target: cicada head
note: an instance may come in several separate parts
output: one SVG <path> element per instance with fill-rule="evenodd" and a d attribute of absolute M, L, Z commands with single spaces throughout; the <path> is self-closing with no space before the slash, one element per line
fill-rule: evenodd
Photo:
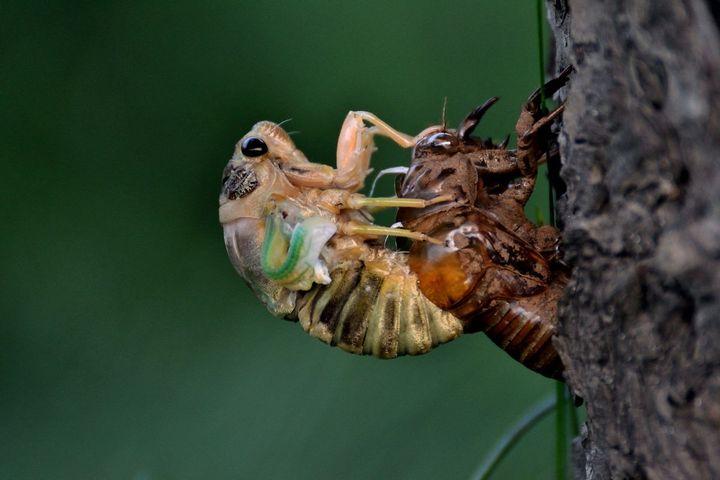
<path fill-rule="evenodd" d="M 446 209 L 455 204 L 472 205 L 484 199 L 487 192 L 483 180 L 478 174 L 478 168 L 499 156 L 506 155 L 507 140 L 497 145 L 490 139 L 481 139 L 471 135 L 485 113 L 499 98 L 493 97 L 469 113 L 456 129 L 450 129 L 443 125 L 429 127 L 417 136 L 410 167 L 397 192 L 398 196 L 406 198 L 422 198 L 428 200 L 442 196 L 451 198 L 449 202 L 435 204 L 425 209 L 401 209 L 398 214 L 398 219 L 405 227 L 412 228 L 421 217 Z"/>
<path fill-rule="evenodd" d="M 297 195 L 297 190 L 286 178 L 277 165 L 288 160 L 302 161 L 305 157 L 295 146 L 287 133 L 278 124 L 264 121 L 256 124 L 237 144 L 234 152 L 223 172 L 219 202 L 219 219 L 223 227 L 226 247 L 230 260 L 237 271 L 273 313 L 281 316 L 289 314 L 294 308 L 295 294 L 264 275 L 261 263 L 266 217 L 276 198 L 292 198 Z"/>
<path fill-rule="evenodd" d="M 419 134 L 413 153 L 413 159 L 436 155 L 447 157 L 452 156 L 457 153 L 470 154 L 484 150 L 500 148 L 505 148 L 505 144 L 495 145 L 491 139 L 483 139 L 472 137 L 473 132 L 488 109 L 498 101 L 498 97 L 493 97 L 470 112 L 463 120 L 457 129 L 447 129 L 445 125 L 429 127 Z"/>
<path fill-rule="evenodd" d="M 447 202 L 434 204 L 424 209 L 401 208 L 396 218 L 407 228 L 414 229 L 416 221 L 423 217 L 446 209 L 455 204 L 473 204 L 482 185 L 474 167 L 467 156 L 462 151 L 462 144 L 455 130 L 439 126 L 428 128 L 420 134 L 414 148 L 410 166 L 400 185 L 397 193 L 400 198 L 419 198 L 430 200 L 442 196 L 452 199 Z"/>
<path fill-rule="evenodd" d="M 266 212 L 268 202 L 273 196 L 292 197 L 298 193 L 277 166 L 289 161 L 307 161 L 301 151 L 297 149 L 288 134 L 278 125 L 272 122 L 263 121 L 257 123 L 236 145 L 234 153 L 223 172 L 219 201 L 220 207 L 219 215 L 221 223 L 225 224 L 240 218 L 263 218 Z"/>

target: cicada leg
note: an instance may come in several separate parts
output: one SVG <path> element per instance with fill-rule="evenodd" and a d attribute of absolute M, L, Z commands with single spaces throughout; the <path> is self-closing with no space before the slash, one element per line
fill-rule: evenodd
<path fill-rule="evenodd" d="M 406 229 L 388 227 L 372 224 L 364 224 L 353 222 L 348 222 L 341 225 L 341 232 L 347 235 L 368 236 L 372 237 L 389 236 L 402 237 L 425 242 L 429 242 L 435 244 L 442 244 L 443 242 L 422 233 Z"/>
<path fill-rule="evenodd" d="M 572 68 L 568 67 L 560 73 L 558 77 L 551 80 L 531 94 L 522 109 L 516 125 L 516 132 L 518 139 L 516 156 L 518 168 L 523 176 L 510 194 L 523 205 L 527 202 L 534 189 L 538 164 L 543 157 L 547 158 L 546 154 L 549 148 L 550 125 L 564 111 L 564 104 L 549 113 L 542 107 L 541 100 L 543 96 L 550 97 L 567 83 Z"/>
<path fill-rule="evenodd" d="M 380 197 L 372 198 L 357 194 L 353 194 L 348 198 L 347 207 L 354 209 L 367 208 L 372 211 L 375 211 L 387 208 L 423 208 L 440 203 L 451 201 L 454 198 L 448 194 L 439 196 L 429 200 L 412 198 L 386 197 Z"/>
<path fill-rule="evenodd" d="M 404 148 L 412 148 L 416 142 L 416 138 L 396 130 L 370 112 L 358 111 L 350 111 L 346 117 L 342 126 L 337 145 L 337 174 L 335 180 L 335 186 L 357 192 L 362 187 L 369 170 L 370 158 L 375 149 L 373 138 L 375 134 L 385 136 Z M 365 122 L 372 126 L 366 126 Z"/>
<path fill-rule="evenodd" d="M 324 164 L 309 162 L 305 160 L 281 163 L 280 167 L 294 186 L 328 189 L 333 188 L 343 189 L 349 192 L 356 192 L 363 187 L 365 179 L 370 171 L 370 158 L 375 149 L 373 137 L 377 135 L 385 136 L 404 148 L 409 148 L 415 145 L 417 138 L 398 131 L 393 128 L 370 112 L 358 111 L 350 111 L 344 121 L 338 139 L 336 155 L 336 169 Z"/>

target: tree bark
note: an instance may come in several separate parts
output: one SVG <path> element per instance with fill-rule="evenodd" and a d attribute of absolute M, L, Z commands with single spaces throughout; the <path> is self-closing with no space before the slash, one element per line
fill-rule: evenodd
<path fill-rule="evenodd" d="M 719 4 L 712 0 L 547 0 L 549 17 L 555 40 L 557 70 L 570 63 L 575 69 L 567 95 L 561 137 L 562 177 L 568 188 L 558 207 L 568 263 L 575 269 L 560 310 L 560 325 L 556 344 L 565 365 L 568 384 L 586 402 L 588 417 L 576 450 L 575 477 L 590 479 L 619 478 L 685 479 L 720 478 L 720 97 L 720 41 L 718 32 Z"/>

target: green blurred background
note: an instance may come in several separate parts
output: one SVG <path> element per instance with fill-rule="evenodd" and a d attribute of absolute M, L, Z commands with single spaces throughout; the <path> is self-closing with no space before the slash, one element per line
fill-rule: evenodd
<path fill-rule="evenodd" d="M 0 177 L 0 259 L 0 479 L 168 479 L 467 478 L 499 437 L 530 405 L 553 391 L 553 383 L 520 367 L 481 334 L 466 336 L 421 357 L 385 361 L 350 355 L 309 338 L 298 325 L 272 318 L 233 271 L 225 253 L 216 211 L 220 174 L 237 140 L 258 120 L 294 118 L 287 129 L 301 131 L 294 139 L 313 161 L 333 163 L 338 130 L 349 109 L 371 110 L 402 131 L 413 133 L 439 121 L 443 97 L 448 96 L 448 121 L 453 126 L 473 107 L 494 94 L 503 97 L 478 130 L 499 139 L 512 130 L 522 100 L 538 85 L 538 56 L 534 3 L 527 0 L 372 2 L 2 2 L 0 111 L 2 150 Z M 553 474 L 553 421 L 545 420 L 501 466 L 495 478 L 548 478 Z M 407 165 L 410 154 L 381 139 L 374 166 Z M 388 178 L 380 194 L 391 190 Z"/>

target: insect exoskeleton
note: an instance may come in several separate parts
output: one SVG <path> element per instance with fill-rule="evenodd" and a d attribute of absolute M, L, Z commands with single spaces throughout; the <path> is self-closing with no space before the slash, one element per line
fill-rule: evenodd
<path fill-rule="evenodd" d="M 568 278 L 561 269 L 552 267 L 539 251 L 495 220 L 492 215 L 480 209 L 469 207 L 459 207 L 439 214 L 444 218 L 425 217 L 429 234 L 445 241 L 444 245 L 413 245 L 410 252 L 409 264 L 412 271 L 418 275 L 421 291 L 439 307 L 456 315 L 463 323 L 465 332 L 482 331 L 511 356 L 533 370 L 553 378 L 560 378 L 563 366 L 551 341 L 556 329 L 557 304 Z M 421 230 L 424 225 L 415 225 Z"/>
<path fill-rule="evenodd" d="M 393 130 L 370 113 L 351 112 L 345 122 L 338 147 L 337 169 L 309 162 L 279 125 L 269 122 L 259 122 L 238 143 L 223 175 L 219 214 L 224 233 L 226 249 L 233 266 L 273 314 L 300 323 L 305 331 L 324 342 L 358 354 L 370 354 L 383 358 L 425 353 L 437 345 L 451 340 L 462 334 L 463 326 L 454 315 L 437 307 L 420 292 L 416 275 L 408 268 L 407 253 L 386 249 L 383 240 L 388 235 L 407 237 L 422 242 L 430 240 L 423 235 L 404 229 L 383 227 L 372 223 L 371 209 L 392 207 L 424 208 L 445 198 L 426 200 L 387 198 L 368 198 L 355 192 L 362 187 L 368 168 L 369 155 L 374 149 L 372 137 L 377 132 L 411 144 L 415 140 Z M 372 129 L 365 126 L 364 122 L 373 123 Z"/>
<path fill-rule="evenodd" d="M 524 214 L 524 208 L 534 188 L 538 164 L 553 154 L 550 124 L 562 111 L 562 106 L 549 114 L 540 107 L 540 91 L 532 94 L 523 108 L 516 126 L 519 146 L 514 150 L 507 149 L 507 140 L 499 145 L 469 136 L 485 112 L 498 98 L 493 98 L 470 113 L 457 130 L 432 130 L 416 142 L 411 165 L 400 186 L 398 195 L 424 199 L 433 196 L 451 196 L 452 200 L 419 210 L 399 209 L 398 218 L 405 227 L 440 240 L 443 244 L 414 242 L 410 251 L 409 266 L 418 276 L 422 292 L 439 307 L 456 315 L 463 323 L 465 331 L 483 331 L 511 356 L 530 368 L 552 378 L 562 378 L 562 363 L 552 343 L 557 321 L 557 305 L 568 279 L 568 273 L 559 252 L 560 234 L 553 226 L 536 227 Z M 571 70 L 567 70 L 544 86 L 546 96 L 564 85 Z"/>

